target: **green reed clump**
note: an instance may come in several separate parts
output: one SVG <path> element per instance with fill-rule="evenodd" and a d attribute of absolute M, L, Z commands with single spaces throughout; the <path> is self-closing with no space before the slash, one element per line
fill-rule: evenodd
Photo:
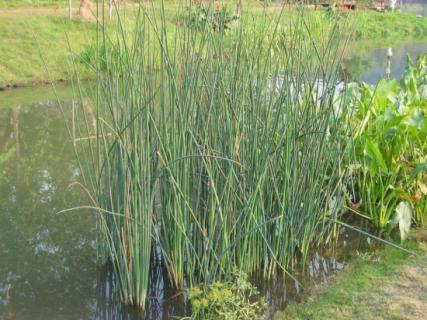
<path fill-rule="evenodd" d="M 338 69 L 343 41 L 339 40 L 339 28 L 330 18 L 322 22 L 306 19 L 304 11 L 296 10 L 282 34 L 280 51 L 274 50 L 271 39 L 275 39 L 280 26 L 266 15 L 257 26 L 250 23 L 251 17 L 242 16 L 242 21 L 227 33 L 219 33 L 207 25 L 199 30 L 187 25 L 172 26 L 162 7 L 160 14 L 147 4 L 125 18 L 117 11 L 116 29 L 100 27 L 96 65 L 97 75 L 96 127 L 95 142 L 89 141 L 87 154 L 78 154 L 91 169 L 83 171 L 98 212 L 99 250 L 113 264 L 123 302 L 143 307 L 146 296 L 151 247 L 159 245 L 171 280 L 177 288 L 199 284 L 207 288 L 212 282 L 230 279 L 235 268 L 246 273 L 260 272 L 266 277 L 287 269 L 295 256 L 306 256 L 309 248 L 326 242 L 330 234 L 331 225 L 339 211 L 341 200 L 342 157 L 349 140 L 348 111 L 337 94 L 339 88 Z M 114 55 L 103 49 L 114 44 Z"/>

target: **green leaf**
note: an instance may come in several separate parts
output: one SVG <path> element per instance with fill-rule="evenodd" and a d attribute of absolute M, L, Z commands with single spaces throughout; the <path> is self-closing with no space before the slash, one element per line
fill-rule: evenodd
<path fill-rule="evenodd" d="M 415 108 L 411 114 L 408 124 L 409 125 L 416 128 L 417 130 L 421 130 L 425 124 L 425 123 L 427 120 L 422 109 L 420 108 Z"/>
<path fill-rule="evenodd" d="M 398 94 L 400 90 L 399 83 L 395 80 L 389 80 L 391 81 L 385 80 L 380 80 L 378 83 L 376 90 L 376 94 L 382 96 L 386 96 L 390 98 L 394 98 L 394 96 Z"/>
<path fill-rule="evenodd" d="M 367 155 L 368 165 L 371 169 L 385 173 L 389 172 L 388 171 L 386 164 L 382 155 L 378 147 L 378 145 L 368 138 L 366 141 L 365 152 L 366 157 Z"/>
<path fill-rule="evenodd" d="M 419 90 L 420 99 L 424 101 L 427 100 L 427 84 L 425 84 L 420 86 L 418 92 Z"/>
<path fill-rule="evenodd" d="M 420 100 L 420 95 L 419 95 L 416 83 L 416 80 L 413 78 L 415 77 L 411 77 L 409 81 L 409 82 L 407 90 L 408 96 L 410 97 L 412 102 L 419 102 Z"/>

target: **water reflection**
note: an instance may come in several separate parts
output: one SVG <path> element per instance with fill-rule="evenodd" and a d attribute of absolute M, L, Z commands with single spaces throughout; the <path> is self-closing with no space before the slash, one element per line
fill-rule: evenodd
<path fill-rule="evenodd" d="M 95 258 L 93 244 L 93 227 L 92 218 L 89 214 L 69 215 L 56 215 L 57 210 L 79 203 L 82 194 L 76 190 L 65 192 L 68 185 L 75 181 L 77 168 L 73 160 L 71 147 L 65 142 L 68 136 L 61 113 L 54 102 L 32 105 L 18 105 L 0 112 L 0 317 L 43 319 L 61 316 L 66 319 L 86 318 L 91 313 L 87 295 L 95 295 L 93 279 L 96 279 Z"/>
<path fill-rule="evenodd" d="M 356 53 L 348 55 L 343 62 L 343 78 L 348 81 L 363 81 L 371 84 L 375 84 L 382 79 L 397 79 L 403 74 L 407 64 L 407 60 L 408 56 L 415 60 L 419 56 L 427 53 L 427 41 L 421 41 L 419 42 L 389 47 L 371 49 L 367 54 L 361 55 Z"/>
<path fill-rule="evenodd" d="M 108 266 L 100 270 L 99 277 L 99 292 L 98 300 L 94 301 L 93 308 L 95 311 L 95 318 L 108 320 L 119 319 L 162 319 L 166 320 L 175 317 L 185 316 L 189 314 L 189 305 L 185 295 L 181 292 L 177 292 L 172 288 L 162 261 L 159 248 L 155 248 L 153 252 L 149 277 L 149 286 L 148 295 L 146 303 L 146 311 L 144 312 L 125 306 L 119 302 L 115 285 L 116 284 L 114 274 Z"/>
<path fill-rule="evenodd" d="M 0 110 L 0 319 L 141 319 L 169 319 L 173 316 L 188 314 L 189 307 L 182 293 L 178 293 L 171 287 L 160 257 L 160 249 L 153 250 L 153 267 L 150 273 L 150 285 L 146 316 L 120 304 L 115 291 L 115 280 L 110 266 L 98 267 L 96 261 L 95 234 L 93 217 L 90 212 L 56 214 L 59 210 L 85 204 L 85 196 L 80 190 L 68 187 L 80 179 L 80 171 L 74 157 L 70 134 L 74 143 L 78 143 L 83 137 L 77 137 L 71 125 L 69 134 L 59 107 L 54 100 L 43 103 L 18 105 Z M 64 115 L 71 120 L 75 115 L 74 103 L 63 103 Z M 90 115 L 93 108 L 86 100 L 84 106 L 86 113 Z"/>
<path fill-rule="evenodd" d="M 285 309 L 287 304 L 292 301 L 300 302 L 303 293 L 308 290 L 321 286 L 327 286 L 331 275 L 343 270 L 347 262 L 356 250 L 372 250 L 378 248 L 379 244 L 368 237 L 362 236 L 358 233 L 344 229 L 341 229 L 338 242 L 322 250 L 318 250 L 311 253 L 305 265 L 301 265 L 296 261 L 291 275 L 296 277 L 297 281 L 279 274 L 267 281 L 260 276 L 256 276 L 253 280 L 262 295 L 268 304 L 268 311 L 267 316 L 272 319 L 274 315 L 275 311 Z M 361 226 L 362 229 L 367 226 Z"/>

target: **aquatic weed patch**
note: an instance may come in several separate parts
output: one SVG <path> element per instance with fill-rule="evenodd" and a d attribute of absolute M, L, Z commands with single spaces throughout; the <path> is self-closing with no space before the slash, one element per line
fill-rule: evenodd
<path fill-rule="evenodd" d="M 415 63 L 409 60 L 407 69 L 405 74 L 400 80 L 380 81 L 375 89 L 364 84 L 354 91 L 355 95 L 354 106 L 357 110 L 353 119 L 357 128 L 354 152 L 354 162 L 350 166 L 353 175 L 355 191 L 352 205 L 354 209 L 359 206 L 362 211 L 373 223 L 378 228 L 390 232 L 395 225 L 399 223 L 402 230 L 402 219 L 409 220 L 406 224 L 411 224 L 411 219 L 417 224 L 423 224 L 426 220 L 426 204 L 427 188 L 425 184 L 426 179 L 427 131 L 427 77 L 426 56 L 422 56 Z M 406 209 L 405 218 L 401 214 Z"/>
<path fill-rule="evenodd" d="M 266 308 L 266 304 L 264 300 L 260 298 L 259 293 L 255 287 L 247 280 L 247 275 L 242 272 L 235 271 L 232 276 L 231 280 L 227 282 L 215 282 L 206 288 L 197 286 L 188 290 L 188 297 L 192 307 L 192 312 L 190 317 L 184 319 L 198 320 L 199 319 L 209 320 L 220 319 L 238 320 L 249 319 L 262 319 Z"/>

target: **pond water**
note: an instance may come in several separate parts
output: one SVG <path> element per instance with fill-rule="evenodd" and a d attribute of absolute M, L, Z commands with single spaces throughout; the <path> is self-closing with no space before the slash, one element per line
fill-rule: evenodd
<path fill-rule="evenodd" d="M 19 89 L 2 94 L 3 102 L 0 107 L 0 319 L 114 319 L 138 319 L 144 316 L 125 308 L 118 302 L 114 294 L 114 278 L 108 267 L 98 267 L 96 261 L 95 234 L 95 222 L 90 212 L 81 211 L 58 214 L 60 210 L 86 204 L 84 192 L 73 184 L 79 181 L 80 171 L 74 157 L 70 136 L 65 125 L 64 117 L 71 118 L 73 113 L 69 88 L 63 87 L 60 91 L 65 99 L 61 109 L 49 88 Z M 278 279 L 267 282 L 254 278 L 273 310 L 284 307 L 287 302 L 297 298 L 303 287 L 327 282 L 328 275 L 343 268 L 349 252 L 368 245 L 367 240 L 359 237 L 349 240 L 350 233 L 341 238 L 341 250 L 332 254 L 329 250 L 314 253 L 304 272 L 296 273 L 300 283 Z M 174 291 L 169 285 L 162 267 L 153 267 L 150 277 L 151 284 L 145 319 L 170 319 L 172 315 L 186 315 L 189 309 L 183 295 Z"/>
<path fill-rule="evenodd" d="M 134 318 L 132 312 L 124 309 L 114 298 L 114 279 L 108 267 L 102 268 L 97 266 L 95 244 L 95 225 L 92 214 L 84 211 L 56 214 L 62 209 L 87 204 L 85 194 L 72 184 L 79 181 L 80 171 L 74 159 L 73 149 L 61 110 L 55 99 L 39 102 L 22 102 L 0 107 L 0 319 L 101 319 Z M 149 302 L 150 319 L 169 319 L 172 314 L 185 314 L 185 305 L 182 300 L 175 303 L 162 305 L 164 299 L 173 295 L 163 280 L 162 269 L 154 268 L 151 275 L 153 292 Z M 71 102 L 63 102 L 63 109 L 66 117 L 71 117 L 72 113 Z M 25 95 L 33 89 L 18 90 L 6 94 Z M 45 95 L 50 96 L 49 88 Z"/>
<path fill-rule="evenodd" d="M 98 267 L 96 261 L 94 218 L 90 212 L 82 211 L 57 214 L 60 210 L 86 204 L 84 192 L 75 185 L 81 174 L 76 163 L 64 119 L 72 117 L 71 89 L 65 86 L 59 88 L 59 95 L 63 103 L 63 114 L 56 101 L 55 96 L 49 88 L 18 89 L 0 94 L 0 319 L 33 319 L 170 319 L 172 315 L 185 315 L 189 309 L 183 295 L 174 291 L 170 286 L 161 267 L 153 268 L 150 278 L 150 292 L 145 317 L 123 307 L 114 296 L 114 278 L 108 267 Z M 268 282 L 253 278 L 266 298 L 272 310 L 283 308 L 288 301 L 298 299 L 303 287 L 327 283 L 329 274 L 341 270 L 352 252 L 359 248 L 370 247 L 369 239 L 344 233 L 340 240 L 339 251 L 329 250 L 314 253 L 303 272 L 294 271 L 300 282 L 286 281 L 275 279 Z M 372 83 L 383 77 L 387 61 L 387 48 L 378 48 L 371 51 L 363 58 L 370 66 L 359 72 L 358 78 Z M 404 70 L 407 52 L 414 56 L 427 51 L 427 43 L 414 43 L 393 48 L 390 77 L 397 77 Z M 359 63 L 354 57 L 348 58 L 349 62 Z"/>
<path fill-rule="evenodd" d="M 97 278 L 97 269 L 90 264 L 94 260 L 93 251 L 94 241 L 91 217 L 86 214 L 75 216 L 65 215 L 59 216 L 54 213 L 65 206 L 74 206 L 82 195 L 75 191 L 65 192 L 67 187 L 78 179 L 78 171 L 72 159 L 72 150 L 66 139 L 64 123 L 56 103 L 46 101 L 42 103 L 14 104 L 9 107 L 0 109 L 0 281 L 0 318 L 35 319 L 54 318 L 54 315 L 61 314 L 68 318 L 80 318 L 94 308 L 92 301 Z"/>
<path fill-rule="evenodd" d="M 393 79 L 399 78 L 403 73 L 407 65 L 408 55 L 411 59 L 415 59 L 421 55 L 427 53 L 427 39 L 410 42 L 406 44 L 402 44 L 387 46 L 378 46 L 367 50 L 363 54 L 351 53 L 346 57 L 345 57 L 343 62 L 345 70 L 345 77 L 351 80 L 363 81 L 372 85 L 376 84 L 379 80 L 388 78 Z"/>

